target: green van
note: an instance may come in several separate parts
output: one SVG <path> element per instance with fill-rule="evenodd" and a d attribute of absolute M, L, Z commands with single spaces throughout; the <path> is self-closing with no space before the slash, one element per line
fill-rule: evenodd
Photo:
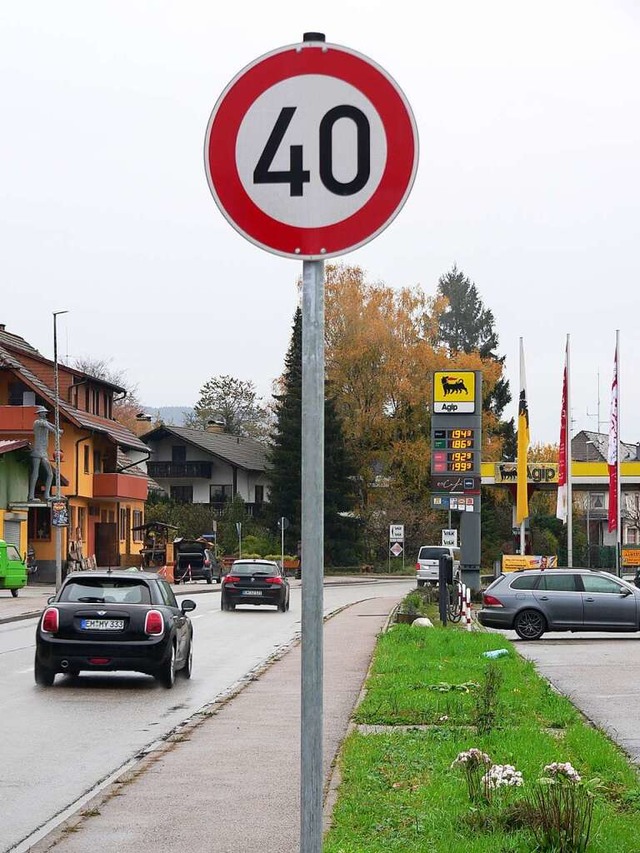
<path fill-rule="evenodd" d="M 27 582 L 27 569 L 26 564 L 22 559 L 18 550 L 15 545 L 0 540 L 0 589 L 10 589 L 13 596 L 17 597 L 19 589 L 24 587 Z"/>

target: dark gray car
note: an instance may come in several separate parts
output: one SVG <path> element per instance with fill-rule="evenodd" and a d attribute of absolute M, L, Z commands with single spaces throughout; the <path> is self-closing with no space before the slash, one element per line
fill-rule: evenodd
<path fill-rule="evenodd" d="M 519 637 L 526 640 L 537 640 L 547 631 L 599 631 L 636 632 L 640 630 L 640 589 L 610 573 L 580 568 L 529 570 L 501 575 L 483 592 L 483 607 L 478 613 L 478 619 L 483 626 L 505 630 L 515 630 Z"/>

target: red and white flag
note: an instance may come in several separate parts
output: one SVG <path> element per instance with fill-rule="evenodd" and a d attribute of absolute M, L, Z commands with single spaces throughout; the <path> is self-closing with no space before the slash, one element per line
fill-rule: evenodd
<path fill-rule="evenodd" d="M 609 532 L 617 531 L 618 525 L 618 469 L 619 437 L 619 423 L 618 418 L 619 414 L 618 361 L 618 348 L 616 343 L 613 378 L 611 389 L 611 401 L 608 446 L 609 493 L 608 512 L 608 526 Z"/>
<path fill-rule="evenodd" d="M 568 351 L 568 341 L 567 343 L 563 379 L 561 417 L 561 426 L 559 446 L 558 469 L 558 482 L 556 516 L 565 524 L 567 521 L 567 505 L 568 489 L 567 485 L 568 477 L 567 431 L 568 419 L 568 378 L 567 373 Z"/>

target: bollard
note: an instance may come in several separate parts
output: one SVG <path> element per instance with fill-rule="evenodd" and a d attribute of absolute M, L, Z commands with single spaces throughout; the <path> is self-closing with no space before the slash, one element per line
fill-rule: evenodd
<path fill-rule="evenodd" d="M 451 555 L 444 554 L 439 557 L 439 612 L 442 625 L 446 627 L 447 621 L 448 587 L 453 581 L 453 561 Z"/>

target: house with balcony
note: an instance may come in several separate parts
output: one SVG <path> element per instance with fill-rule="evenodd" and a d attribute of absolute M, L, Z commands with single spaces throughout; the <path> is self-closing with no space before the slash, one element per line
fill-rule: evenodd
<path fill-rule="evenodd" d="M 264 503 L 268 501 L 267 448 L 256 440 L 224 433 L 220 425 L 214 422 L 205 430 L 163 425 L 141 436 L 151 453 L 147 466 L 148 473 L 166 492 L 173 500 L 190 503 L 210 504 L 214 513 L 220 514 L 228 501 L 238 495 L 243 499 L 248 514 L 259 515 Z"/>
<path fill-rule="evenodd" d="M 62 528 L 62 560 L 78 567 L 93 559 L 99 566 L 136 564 L 142 544 L 135 529 L 144 522 L 144 508 L 148 490 L 148 476 L 144 465 L 149 455 L 147 445 L 113 418 L 113 399 L 125 394 L 125 389 L 60 363 L 58 367 L 60 442 L 60 472 L 61 494 L 68 504 L 69 526 Z M 46 408 L 48 422 L 54 425 L 56 405 L 54 363 L 18 335 L 9 332 L 0 323 L 0 441 L 26 442 L 18 451 L 24 458 L 26 445 L 33 442 L 33 427 L 39 407 Z M 44 482 L 39 480 L 33 500 L 29 500 L 28 477 L 14 473 L 9 479 L 3 517 L 4 526 L 19 519 L 22 526 L 20 534 L 21 552 L 26 542 L 34 549 L 42 581 L 55 578 L 55 542 L 50 495 L 44 495 Z M 48 458 L 55 469 L 55 442 L 52 434 L 48 448 Z M 27 453 L 29 473 L 32 461 Z"/>

